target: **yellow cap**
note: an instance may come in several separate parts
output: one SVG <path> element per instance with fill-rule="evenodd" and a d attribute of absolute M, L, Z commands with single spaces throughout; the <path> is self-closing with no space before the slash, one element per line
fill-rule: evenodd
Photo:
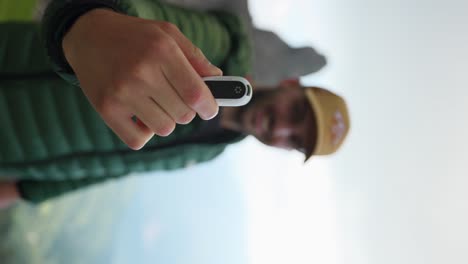
<path fill-rule="evenodd" d="M 311 156 L 318 155 L 327 155 L 336 152 L 342 144 L 349 131 L 350 123 L 347 106 L 343 98 L 325 89 L 314 87 L 305 87 L 305 93 L 308 99 L 315 117 L 316 125 L 315 123 L 316 130 L 314 134 L 316 135 L 316 140 L 310 140 L 311 144 L 306 151 L 306 162 Z"/>

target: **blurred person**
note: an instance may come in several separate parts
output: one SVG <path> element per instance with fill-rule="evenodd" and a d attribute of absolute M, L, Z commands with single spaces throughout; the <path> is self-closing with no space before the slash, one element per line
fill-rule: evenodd
<path fill-rule="evenodd" d="M 237 142 L 249 135 L 270 146 L 301 151 L 307 159 L 314 155 L 324 155 L 334 153 L 343 142 L 349 128 L 349 118 L 344 100 L 332 92 L 316 87 L 301 87 L 297 81 L 285 81 L 276 90 L 256 86 L 252 102 L 244 107 L 218 109 L 217 103 L 200 77 L 223 74 L 247 76 L 251 65 L 249 40 L 239 19 L 225 12 L 201 12 L 184 9 L 155 1 L 119 1 L 90 0 L 86 1 L 53 1 L 46 12 L 43 22 L 43 34 L 48 54 L 53 65 L 49 65 L 44 52 L 35 45 L 39 42 L 35 25 L 26 23 L 0 24 L 0 34 L 5 34 L 2 47 L 10 54 L 1 66 L 0 120 L 4 126 L 0 138 L 0 175 L 5 175 L 0 186 L 0 205 L 6 206 L 19 199 L 36 202 L 109 179 L 123 176 L 133 172 L 179 169 L 191 164 L 208 161 L 219 155 L 227 145 Z M 51 68 L 64 78 L 66 82 L 56 77 Z"/>

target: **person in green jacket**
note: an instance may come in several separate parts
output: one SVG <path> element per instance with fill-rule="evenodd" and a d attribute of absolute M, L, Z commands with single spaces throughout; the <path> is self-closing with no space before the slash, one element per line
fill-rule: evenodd
<path fill-rule="evenodd" d="M 267 145 L 302 151 L 307 159 L 314 155 L 325 155 L 335 152 L 343 142 L 349 128 L 349 119 L 346 105 L 343 99 L 330 91 L 314 87 L 303 88 L 296 82 L 285 82 L 277 89 L 264 90 L 256 87 L 252 102 L 244 107 L 219 109 L 212 95 L 200 77 L 225 74 L 245 76 L 249 74 L 250 60 L 250 43 L 239 19 L 227 13 L 216 11 L 203 13 L 184 9 L 154 1 L 91 0 L 57 1 L 50 4 L 44 16 L 42 30 L 50 65 L 42 49 L 38 49 L 39 38 L 34 24 L 6 24 L 0 26 L 0 33 L 9 36 L 2 39 L 4 48 L 11 54 L 23 54 L 0 66 L 0 121 L 7 128 L 1 131 L 0 142 L 0 202 L 8 203 L 20 198 L 33 202 L 39 202 L 79 188 L 135 172 L 178 169 L 192 163 L 204 162 L 215 158 L 229 145 L 251 134 Z M 65 80 L 56 77 L 54 70 Z"/>

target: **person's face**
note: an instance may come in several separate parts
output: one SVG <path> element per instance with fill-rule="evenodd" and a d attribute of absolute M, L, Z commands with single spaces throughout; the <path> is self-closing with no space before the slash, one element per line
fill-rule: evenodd
<path fill-rule="evenodd" d="M 255 136 L 260 141 L 267 145 L 287 149 L 296 149 L 304 153 L 313 145 L 316 135 L 315 119 L 309 103 L 302 87 L 295 86 L 291 87 L 282 87 L 272 90 L 261 90 L 255 91 L 251 102 L 243 109 L 238 113 L 237 120 L 241 127 L 242 132 Z"/>

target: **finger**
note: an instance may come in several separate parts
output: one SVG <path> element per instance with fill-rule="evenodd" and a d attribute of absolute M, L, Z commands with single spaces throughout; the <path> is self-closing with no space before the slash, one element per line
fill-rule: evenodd
<path fill-rule="evenodd" d="M 176 123 L 181 124 L 186 124 L 193 120 L 196 115 L 195 111 L 188 106 L 180 97 L 174 87 L 169 82 L 161 71 L 160 67 L 152 67 L 152 70 L 147 73 L 150 77 L 151 80 L 138 80 L 136 79 L 132 81 L 132 85 L 133 89 L 129 92 L 124 93 L 125 103 L 132 105 L 132 109 L 140 109 L 138 113 L 140 117 L 145 111 L 141 106 L 142 99 L 146 101 L 148 97 L 152 100 L 151 105 L 155 103 Z M 148 105 L 148 111 L 153 111 L 154 109 Z M 154 68 L 159 69 L 157 72 Z M 158 113 L 150 113 L 154 115 Z"/>
<path fill-rule="evenodd" d="M 175 49 L 174 53 L 172 54 L 166 59 L 167 63 L 161 65 L 161 71 L 164 75 L 166 79 L 176 91 L 185 104 L 199 114 L 201 118 L 207 120 L 212 118 L 218 114 L 218 106 L 212 94 L 202 79 L 192 67 L 183 54 L 180 49 Z"/>
<path fill-rule="evenodd" d="M 139 103 L 133 106 L 136 116 L 154 133 L 160 136 L 167 136 L 172 133 L 175 128 L 175 123 L 173 119 L 163 110 L 155 100 L 149 97 L 145 97 L 142 101 L 141 98 L 137 101 L 135 101 Z"/>
<path fill-rule="evenodd" d="M 222 75 L 222 71 L 208 60 L 200 49 L 196 46 L 173 24 L 166 22 L 161 22 L 161 29 L 164 31 L 174 39 L 192 66 L 199 75 L 204 77 L 207 76 L 217 76 Z"/>
<path fill-rule="evenodd" d="M 148 128 L 140 124 L 136 123 L 132 120 L 133 114 L 129 109 L 122 105 L 113 101 L 112 103 L 108 103 L 103 107 L 99 111 L 105 122 L 123 142 L 127 145 L 132 149 L 137 150 L 142 148 L 151 138 L 155 134 Z"/>
<path fill-rule="evenodd" d="M 168 78 L 164 74 L 160 74 L 162 75 L 161 79 L 163 79 L 164 83 L 163 85 L 168 87 L 168 89 L 158 89 L 157 94 L 152 91 L 152 95 L 151 97 L 176 123 L 181 124 L 187 124 L 192 121 L 196 114 L 182 99 L 177 92 L 176 88 L 172 84 Z"/>

